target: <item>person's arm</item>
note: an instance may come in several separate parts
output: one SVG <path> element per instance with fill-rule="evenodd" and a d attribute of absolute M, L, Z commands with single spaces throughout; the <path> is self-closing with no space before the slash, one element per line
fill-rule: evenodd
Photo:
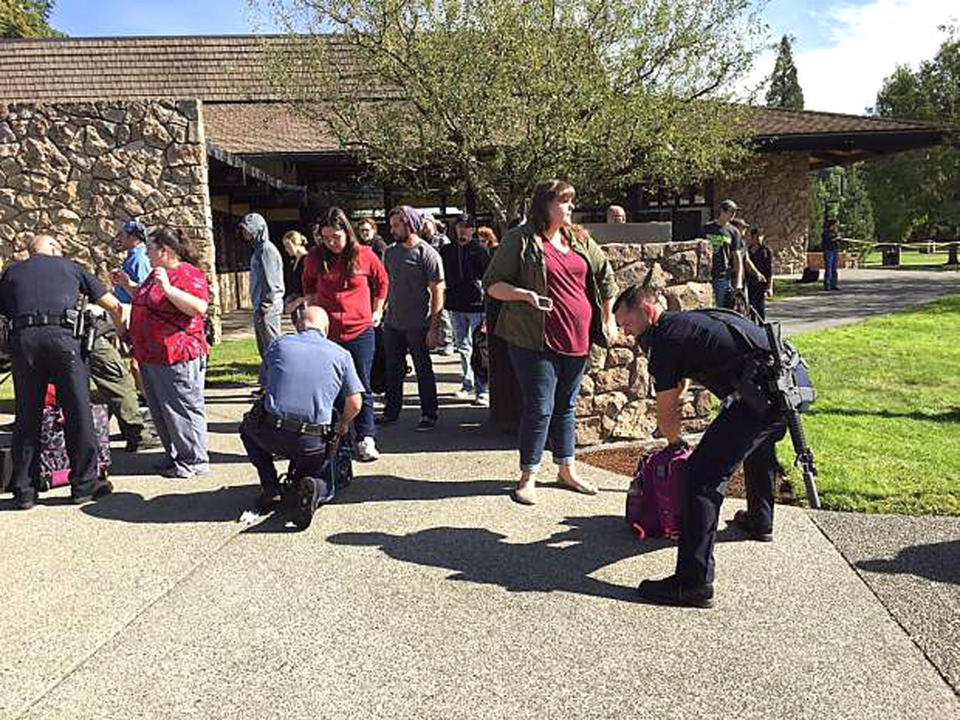
<path fill-rule="evenodd" d="M 262 312 L 271 309 L 278 298 L 282 298 L 284 292 L 283 269 L 282 259 L 278 250 L 272 248 L 264 253 L 263 261 L 264 281 L 264 293 L 262 301 Z"/>
<path fill-rule="evenodd" d="M 337 423 L 336 430 L 339 435 L 346 436 L 349 432 L 350 424 L 359 413 L 362 406 L 362 393 L 356 393 L 347 396 L 345 399 L 343 410 Z"/>
<path fill-rule="evenodd" d="M 483 285 L 486 292 L 490 297 L 503 302 L 525 302 L 535 308 L 539 309 L 537 305 L 537 294 L 531 290 L 518 287 L 516 283 L 520 275 L 522 239 L 518 233 L 511 232 L 505 238 L 503 242 L 489 263 L 483 278 Z"/>
<path fill-rule="evenodd" d="M 154 272 L 156 280 L 160 283 L 164 295 L 178 310 L 191 317 L 206 313 L 208 306 L 207 301 L 188 292 L 172 285 L 166 272 L 163 268 L 156 268 Z"/>
<path fill-rule="evenodd" d="M 764 285 L 767 281 L 766 277 L 761 273 L 753 262 L 749 254 L 746 254 L 744 257 L 747 268 L 758 282 Z"/>
<path fill-rule="evenodd" d="M 375 254 L 371 252 L 371 270 L 370 275 L 372 282 L 372 316 L 374 326 L 379 326 L 383 316 L 389 287 L 389 279 L 384 265 Z"/>
<path fill-rule="evenodd" d="M 734 289 L 741 290 L 743 289 L 744 279 L 744 266 L 741 253 L 735 250 L 731 254 L 731 261 L 733 269 L 734 279 Z"/>
<path fill-rule="evenodd" d="M 440 343 L 440 337 L 442 330 L 442 313 L 444 305 L 444 298 L 445 282 L 441 280 L 430 284 L 430 324 L 426 341 L 428 347 L 437 347 Z"/>
<path fill-rule="evenodd" d="M 120 340 L 124 339 L 124 332 L 123 313 L 121 305 L 118 299 L 112 293 L 107 292 L 98 299 L 95 303 L 108 312 L 116 329 L 117 335 Z"/>
<path fill-rule="evenodd" d="M 686 385 L 682 383 L 674 388 L 656 393 L 656 413 L 658 426 L 661 433 L 667 440 L 670 445 L 676 445 L 681 439 L 681 415 L 680 398 Z"/>

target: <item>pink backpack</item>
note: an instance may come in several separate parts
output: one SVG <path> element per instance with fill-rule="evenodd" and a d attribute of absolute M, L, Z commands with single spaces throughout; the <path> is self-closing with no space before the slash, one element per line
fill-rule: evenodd
<path fill-rule="evenodd" d="M 683 490 L 683 473 L 685 464 L 693 451 L 691 447 L 679 450 L 664 448 L 659 450 L 645 452 L 641 456 L 626 498 L 626 521 L 638 538 L 661 537 L 677 540 L 679 536 Z"/>

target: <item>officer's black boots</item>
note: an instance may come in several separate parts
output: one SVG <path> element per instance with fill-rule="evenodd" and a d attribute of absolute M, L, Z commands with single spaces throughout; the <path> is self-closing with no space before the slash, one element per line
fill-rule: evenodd
<path fill-rule="evenodd" d="M 714 592 L 712 583 L 694 587 L 682 585 L 676 575 L 658 580 L 645 580 L 640 583 L 638 590 L 641 602 L 649 604 L 660 605 L 705 608 L 712 608 Z"/>
<path fill-rule="evenodd" d="M 773 542 L 773 533 L 772 528 L 763 526 L 745 510 L 739 510 L 735 514 L 731 522 L 738 530 L 752 540 L 763 542 Z"/>
<path fill-rule="evenodd" d="M 75 504 L 81 504 L 93 500 L 98 500 L 113 492 L 113 484 L 108 480 L 98 480 L 89 490 L 81 494 L 72 496 L 72 502 Z"/>

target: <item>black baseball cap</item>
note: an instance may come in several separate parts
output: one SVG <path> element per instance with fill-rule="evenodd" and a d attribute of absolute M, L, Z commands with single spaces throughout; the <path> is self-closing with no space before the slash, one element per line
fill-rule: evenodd
<path fill-rule="evenodd" d="M 735 212 L 739 209 L 738 206 L 734 200 L 728 198 L 721 201 L 719 206 L 721 210 L 731 212 Z"/>
<path fill-rule="evenodd" d="M 471 215 L 467 213 L 461 213 L 455 217 L 453 224 L 455 228 L 456 225 L 463 224 L 469 227 L 476 227 L 476 223 Z"/>

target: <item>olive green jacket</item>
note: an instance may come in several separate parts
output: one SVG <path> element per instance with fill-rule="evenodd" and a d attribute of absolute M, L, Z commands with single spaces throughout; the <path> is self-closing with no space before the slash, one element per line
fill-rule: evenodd
<path fill-rule="evenodd" d="M 546 291 L 546 272 L 542 241 L 531 224 L 526 223 L 509 231 L 493 257 L 483 278 L 483 284 L 485 291 L 498 282 L 503 282 L 544 295 Z M 602 301 L 616 297 L 618 291 L 613 272 L 605 253 L 585 232 L 577 233 L 562 229 L 572 248 L 587 262 L 588 270 L 586 291 L 592 310 L 590 338 L 593 343 L 606 347 L 608 342 L 603 329 Z M 498 336 L 515 345 L 532 350 L 543 350 L 545 340 L 545 313 L 524 302 L 502 302 L 494 331 Z"/>

